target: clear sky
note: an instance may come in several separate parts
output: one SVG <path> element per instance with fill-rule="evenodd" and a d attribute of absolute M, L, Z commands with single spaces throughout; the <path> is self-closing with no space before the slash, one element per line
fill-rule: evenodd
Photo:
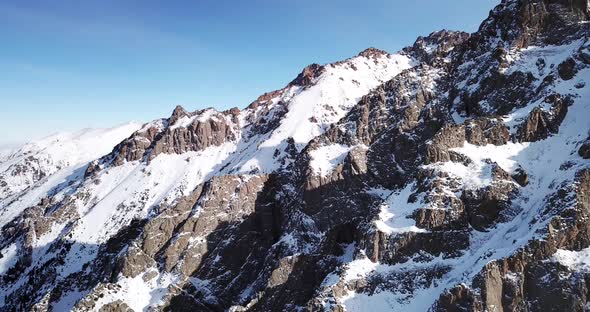
<path fill-rule="evenodd" d="M 141 0 L 61 1 L 0 0 L 0 144 L 36 139 L 58 131 L 95 127 L 108 127 L 128 121 L 145 121 L 168 116 L 176 104 L 192 110 L 213 106 L 217 108 L 244 107 L 262 93 L 283 87 L 309 63 L 327 63 L 350 57 L 371 46 L 393 52 L 413 43 L 416 37 L 441 29 L 475 31 L 490 10 L 500 0 L 363 0 L 252 0 L 211 0 L 163 1 Z"/>

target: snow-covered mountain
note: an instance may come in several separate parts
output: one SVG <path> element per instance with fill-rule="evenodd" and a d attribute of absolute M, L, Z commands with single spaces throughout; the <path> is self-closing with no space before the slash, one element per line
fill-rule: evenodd
<path fill-rule="evenodd" d="M 474 34 L 448 31 L 434 32 L 394 55 L 372 47 L 349 59 L 332 64 L 307 66 L 287 87 L 262 95 L 250 105 L 221 112 L 211 108 L 191 113 L 178 106 L 170 116 L 141 125 L 130 124 L 114 128 L 53 136 L 0 156 L 0 311 L 301 311 L 585 311 L 590 299 L 590 257 L 590 93 L 585 85 L 590 76 L 589 4 L 585 1 L 535 0 L 503 0 Z"/>
<path fill-rule="evenodd" d="M 16 148 L 8 148 L 0 151 L 0 208 L 0 226 L 10 221 L 27 207 L 37 204 L 40 200 L 55 192 L 60 184 L 74 183 L 82 178 L 85 169 L 89 162 L 111 151 L 114 146 L 140 128 L 141 124 L 130 123 L 107 129 L 86 129 L 72 133 L 58 133 Z"/>

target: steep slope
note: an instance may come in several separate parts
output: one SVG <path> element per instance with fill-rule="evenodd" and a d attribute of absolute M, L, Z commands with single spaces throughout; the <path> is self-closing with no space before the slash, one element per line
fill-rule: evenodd
<path fill-rule="evenodd" d="M 132 231 L 129 227 L 142 226 L 148 227 L 162 218 L 172 218 L 168 214 L 180 208 L 193 210 L 178 216 L 184 224 L 188 216 L 205 218 L 195 205 L 185 206 L 205 195 L 203 188 L 207 184 L 241 180 L 254 192 L 267 178 L 263 176 L 237 176 L 217 179 L 212 177 L 228 174 L 268 174 L 289 163 L 311 138 L 323 132 L 332 123 L 340 119 L 355 104 L 359 97 L 414 64 L 412 58 L 404 54 L 393 55 L 374 49 L 369 49 L 355 57 L 335 64 L 309 66 L 287 87 L 262 96 L 243 111 L 237 109 L 221 112 L 210 109 L 190 113 L 177 106 L 171 117 L 150 122 L 117 145 L 111 153 L 92 162 L 70 183 L 50 193 L 45 201 L 30 203 L 27 210 L 3 227 L 2 254 L 12 255 L 11 251 L 18 249 L 25 251 L 10 260 L 4 269 L 5 290 L 2 297 L 6 305 L 28 309 L 35 303 L 44 305 L 43 300 L 52 300 L 48 307 L 55 306 L 58 310 L 70 308 L 110 274 L 99 270 L 86 271 L 88 266 L 105 261 L 104 248 L 116 237 Z M 162 248 L 177 233 L 175 228 L 165 228 L 158 224 L 160 233 L 152 233 L 161 237 L 146 243 L 145 249 Z M 220 221 L 245 215 L 249 212 L 245 208 L 234 215 L 216 210 L 214 217 Z M 136 309 L 149 305 L 151 288 L 142 287 L 147 293 L 131 305 Z M 192 239 L 199 235 L 206 236 L 216 225 L 210 221 L 199 231 L 195 230 Z M 172 278 L 164 277 L 168 284 L 186 282 L 189 273 Z M 63 298 L 50 298 L 57 285 L 63 285 Z M 129 240 L 118 246 L 120 253 L 128 249 Z M 202 245 L 205 241 L 201 239 L 194 242 Z M 186 265 L 195 266 L 198 262 L 193 261 Z M 153 220 L 146 224 L 137 220 Z M 86 273 L 94 276 L 79 277 Z M 116 269 L 107 265 L 106 270 Z"/>
<path fill-rule="evenodd" d="M 371 48 L 353 58 L 333 64 L 309 66 L 285 88 L 264 95 L 242 110 L 188 112 L 178 106 L 170 117 L 150 122 L 115 146 L 112 152 L 81 168 L 69 185 L 63 185 L 10 215 L 2 227 L 0 243 L 0 310 L 205 311 L 365 311 L 369 310 L 416 311 L 585 311 L 589 300 L 588 249 L 590 245 L 590 94 L 585 84 L 590 77 L 589 7 L 587 1 L 535 0 L 503 0 L 474 34 L 445 31 L 435 32 L 395 55 Z"/>
<path fill-rule="evenodd" d="M 58 133 L 15 149 L 7 149 L 1 152 L 0 157 L 0 227 L 8 222 L 28 206 L 36 204 L 41 199 L 57 189 L 59 184 L 66 184 L 70 181 L 74 181 L 80 178 L 81 174 L 89 162 L 110 152 L 115 145 L 135 131 L 139 129 L 140 125 L 135 123 L 130 123 L 107 129 L 87 129 L 72 133 Z"/>
<path fill-rule="evenodd" d="M 525 310 L 538 311 L 585 310 L 588 295 L 582 283 L 585 272 L 580 265 L 561 266 L 550 259 L 556 259 L 568 264 L 580 259 L 575 252 L 569 253 L 560 250 L 582 250 L 588 246 L 588 160 L 579 149 L 587 139 L 590 128 L 585 82 L 589 74 L 584 56 L 587 45 L 587 3 L 504 1 L 456 54 L 450 82 L 439 80 L 439 85 L 447 85 L 432 102 L 445 112 L 447 121 L 435 135 L 428 139 L 422 164 L 413 170 L 402 167 L 400 175 L 411 174 L 400 189 L 376 192 L 382 199 L 377 217 L 357 234 L 356 255 L 327 277 L 314 307 L 319 307 L 362 311 L 376 308 L 402 310 L 480 311 Z"/>

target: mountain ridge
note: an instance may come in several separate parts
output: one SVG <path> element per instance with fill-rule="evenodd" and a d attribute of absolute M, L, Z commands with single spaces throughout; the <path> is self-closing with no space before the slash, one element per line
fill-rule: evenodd
<path fill-rule="evenodd" d="M 147 123 L 81 172 L 73 184 L 62 185 L 43 198 L 14 206 L 1 201 L 0 209 L 16 211 L 15 217 L 2 218 L 0 248 L 1 310 L 152 311 L 365 311 L 369 310 L 446 311 L 584 311 L 588 303 L 590 231 L 590 120 L 586 80 L 590 79 L 588 1 L 534 0 L 503 0 L 474 34 L 440 31 L 417 39 L 413 46 L 393 55 L 370 47 L 351 59 L 326 65 L 310 65 L 284 88 L 263 95 L 245 108 L 220 112 L 209 109 L 189 112 L 178 106 L 169 117 Z"/>

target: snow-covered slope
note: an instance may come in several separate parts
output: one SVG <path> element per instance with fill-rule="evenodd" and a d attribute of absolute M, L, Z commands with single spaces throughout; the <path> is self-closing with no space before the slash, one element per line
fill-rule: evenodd
<path fill-rule="evenodd" d="M 281 118 L 279 126 L 269 133 L 255 133 L 247 126 L 242 136 L 246 139 L 238 145 L 236 157 L 230 160 L 229 172 L 236 173 L 247 173 L 251 172 L 270 173 L 280 167 L 281 156 L 274 156 L 275 151 L 283 152 L 288 146 L 288 139 L 292 139 L 295 147 L 299 151 L 305 147 L 310 140 L 326 131 L 329 126 L 344 117 L 359 100 L 371 90 L 394 77 L 403 71 L 416 65 L 416 61 L 404 54 L 391 54 L 373 49 L 369 49 L 358 56 L 339 63 L 325 65 L 321 74 L 314 78 L 310 86 L 304 86 L 294 85 L 287 88 L 281 94 L 266 101 L 267 106 L 246 110 L 241 114 L 246 126 L 252 115 L 259 116 L 262 110 L 282 110 L 284 114 Z"/>
<path fill-rule="evenodd" d="M 64 281 L 70 274 L 76 273 L 96 258 L 102 245 L 135 220 L 153 217 L 170 207 L 174 207 L 203 183 L 215 176 L 225 174 L 269 174 L 293 161 L 292 156 L 287 151 L 291 143 L 296 154 L 311 140 L 345 115 L 364 94 L 417 63 L 405 54 L 392 54 L 369 48 L 358 56 L 341 62 L 316 67 L 315 72 L 303 74 L 285 88 L 274 92 L 273 96 L 256 102 L 237 114 L 216 111 L 212 108 L 190 114 L 178 107 L 171 118 L 153 121 L 142 126 L 130 125 L 103 133 L 97 131 L 68 135 L 58 135 L 25 146 L 2 162 L 3 167 L 10 168 L 33 153 L 42 161 L 45 175 L 34 177 L 36 165 L 27 164 L 31 174 L 19 178 L 23 181 L 9 181 L 11 196 L 3 201 L 2 225 L 12 221 L 24 208 L 36 206 L 42 198 L 48 198 L 39 207 L 53 206 L 64 211 L 44 224 L 42 229 L 36 228 L 30 243 L 35 248 L 32 267 L 43 265 L 52 261 L 55 256 L 50 247 L 53 242 L 72 237 L 75 243 L 64 256 L 64 264 L 56 270 L 56 282 Z M 58 306 L 71 308 L 75 301 L 83 297 L 85 292 L 73 292 Z M 8 254 L 15 248 L 22 248 L 25 243 L 19 240 L 0 246 L 1 254 Z M 219 128 L 227 126 L 227 136 L 204 143 L 201 136 L 214 137 Z M 124 141 L 109 154 L 91 164 L 92 169 L 85 169 L 88 162 L 106 154 L 119 141 Z M 9 293 L 27 280 L 25 272 L 5 293 Z M 200 136 L 190 137 L 187 142 L 186 133 L 194 130 L 207 129 Z M 112 162 L 124 152 L 132 154 L 119 162 Z M 169 144 L 180 144 L 181 154 L 168 152 L 176 149 Z M 146 305 L 150 302 L 135 302 L 133 306 Z M 74 154 L 68 154 L 69 150 L 79 150 Z M 106 148 L 96 147 L 99 142 Z M 167 136 L 172 138 L 163 144 Z"/>
<path fill-rule="evenodd" d="M 589 6 L 587 2 L 505 0 L 491 12 L 476 34 L 442 31 L 421 38 L 395 55 L 371 48 L 352 58 L 332 64 L 309 66 L 284 88 L 263 95 L 244 109 L 187 111 L 177 106 L 170 117 L 138 125 L 52 137 L 0 157 L 3 181 L 0 211 L 0 311 L 24 310 L 47 311 L 154 311 L 165 310 L 220 311 L 537 311 L 563 309 L 582 312 L 589 303 L 588 249 L 590 245 L 590 96 L 586 83 L 590 78 Z"/>
<path fill-rule="evenodd" d="M 494 259 L 502 259 L 512 255 L 535 239 L 542 239 L 546 234 L 544 230 L 552 219 L 547 214 L 547 210 L 555 199 L 552 195 L 561 187 L 575 185 L 577 173 L 590 167 L 590 160 L 581 158 L 577 151 L 590 132 L 590 89 L 575 87 L 582 81 L 590 81 L 590 68 L 584 68 L 571 80 L 560 80 L 548 89 L 547 93 L 568 94 L 574 98 L 558 133 L 544 140 L 520 143 L 510 142 L 503 145 L 490 144 L 479 146 L 465 142 L 463 146 L 452 150 L 466 157 L 467 161 L 462 162 L 448 161 L 425 166 L 434 169 L 452 186 L 444 190 L 447 195 L 460 202 L 464 190 L 483 189 L 499 182 L 494 178 L 493 169 L 495 164 L 512 176 L 520 169 L 528 175 L 527 184 L 521 187 L 514 181 L 508 182 L 518 189 L 518 195 L 511 198 L 511 208 L 504 221 L 482 232 L 473 232 L 469 237 L 469 247 L 461 256 L 449 258 L 442 256 L 434 258 L 427 262 L 410 260 L 404 263 L 392 265 L 374 263 L 363 257 L 346 264 L 342 276 L 342 281 L 347 281 L 347 276 L 354 275 L 355 279 L 377 279 L 398 274 L 411 274 L 444 268 L 444 272 L 436 282 L 423 284 L 420 276 L 416 276 L 414 282 L 417 286 L 410 290 L 395 288 L 388 290 L 377 290 L 371 295 L 350 290 L 338 300 L 347 311 L 368 311 L 377 307 L 386 310 L 425 311 L 434 305 L 444 291 L 462 283 L 468 284 Z M 375 223 L 376 228 L 383 233 L 426 232 L 427 228 L 417 228 L 410 216 L 429 204 L 420 200 L 409 204 L 408 196 L 416 191 L 416 185 L 410 184 L 398 193 L 393 194 L 385 200 L 379 218 Z M 522 62 L 532 64 L 545 55 L 549 56 L 548 66 L 556 67 L 586 43 L 576 40 L 573 44 L 558 47 L 530 47 L 522 51 L 514 51 L 512 57 L 519 59 L 506 70 L 537 70 L 536 66 L 521 66 Z M 585 271 L 590 264 L 586 249 L 578 252 L 558 249 L 553 259 L 575 270 Z M 551 105 L 539 99 L 502 117 L 508 124 L 525 121 L 528 115 L 535 107 L 551 112 Z M 576 203 L 563 203 L 561 209 L 574 209 Z M 439 205 L 434 208 L 453 213 L 453 208 Z M 551 51 L 546 54 L 529 51 Z M 503 189 L 511 189 L 507 186 L 499 186 Z"/>
<path fill-rule="evenodd" d="M 71 133 L 58 133 L 37 141 L 26 144 L 22 147 L 4 150 L 0 157 L 0 226 L 11 220 L 17 214 L 27 207 L 34 205 L 42 198 L 51 194 L 52 190 L 61 184 L 66 184 L 81 178 L 87 163 L 110 152 L 115 145 L 138 129 L 142 125 L 135 123 L 129 123 L 108 129 L 87 129 Z"/>

